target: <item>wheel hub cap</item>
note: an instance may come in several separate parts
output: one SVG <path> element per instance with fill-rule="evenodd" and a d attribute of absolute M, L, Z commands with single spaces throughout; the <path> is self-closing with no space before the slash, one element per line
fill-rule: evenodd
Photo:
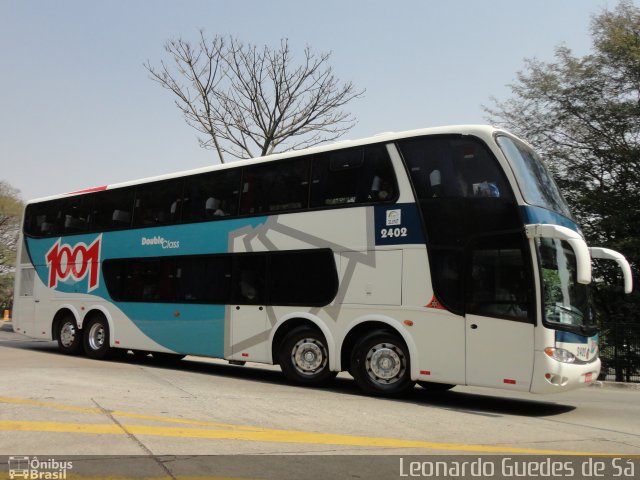
<path fill-rule="evenodd" d="M 99 350 L 103 346 L 105 338 L 105 332 L 104 327 L 100 324 L 94 324 L 91 328 L 89 334 L 89 344 L 93 350 Z"/>
<path fill-rule="evenodd" d="M 301 339 L 293 348 L 292 353 L 293 363 L 298 371 L 304 374 L 311 374 L 315 372 L 326 364 L 326 356 L 324 352 L 323 346 L 313 339 Z"/>
<path fill-rule="evenodd" d="M 401 352 L 394 345 L 388 344 L 380 344 L 373 347 L 369 352 L 367 356 L 367 370 L 370 376 L 373 380 L 378 382 L 382 381 L 386 383 L 391 383 L 397 379 L 399 374 L 404 370 L 403 361 L 401 357 Z"/>
<path fill-rule="evenodd" d="M 64 347 L 70 347 L 73 343 L 75 339 L 75 328 L 73 324 L 67 321 L 63 326 L 60 332 L 60 341 Z"/>

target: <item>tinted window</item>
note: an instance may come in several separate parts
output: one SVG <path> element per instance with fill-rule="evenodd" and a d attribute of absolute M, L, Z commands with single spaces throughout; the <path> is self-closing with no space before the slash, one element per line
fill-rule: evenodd
<path fill-rule="evenodd" d="M 112 298 L 116 300 L 124 301 L 169 302 L 174 300 L 175 282 L 175 262 L 171 259 L 159 259 L 138 259 L 123 261 L 114 261 L 104 262 L 103 269 L 107 287 Z"/>
<path fill-rule="evenodd" d="M 483 143 L 471 137 L 449 136 L 436 136 L 405 140 L 399 143 L 421 210 L 426 229 L 434 290 L 439 300 L 451 311 L 464 313 L 464 283 L 466 264 L 466 249 L 470 241 L 480 236 L 522 227 L 513 192 L 497 160 Z"/>
<path fill-rule="evenodd" d="M 511 190 L 497 161 L 486 147 L 474 139 L 443 137 L 431 137 L 409 140 L 401 143 L 402 152 L 407 162 L 416 192 L 419 199 L 446 198 L 512 198 Z"/>
<path fill-rule="evenodd" d="M 269 257 L 269 302 L 274 305 L 298 305 L 321 306 L 328 304 L 333 300 L 337 291 L 337 273 L 332 251 L 328 249 L 293 252 L 274 252 Z"/>
<path fill-rule="evenodd" d="M 385 145 L 380 145 L 369 146 L 331 152 L 319 156 L 314 159 L 311 190 L 311 207 L 324 207 L 328 206 L 387 201 L 395 199 L 397 190 L 394 172 Z"/>
<path fill-rule="evenodd" d="M 232 303 L 239 304 L 262 304 L 266 303 L 266 254 L 250 254 L 234 256 L 234 261 L 232 285 Z"/>
<path fill-rule="evenodd" d="M 324 306 L 331 302 L 337 293 L 338 279 L 333 253 L 328 249 L 294 251 L 165 257 L 160 258 L 124 259 L 108 260 L 103 263 L 103 273 L 109 294 L 115 301 L 231 304 L 293 305 Z"/>
<path fill-rule="evenodd" d="M 176 273 L 177 281 L 176 300 L 180 302 L 200 302 L 218 304 L 224 304 L 229 302 L 231 285 L 231 256 L 215 256 L 199 257 L 176 258 Z"/>
<path fill-rule="evenodd" d="M 529 146 L 505 136 L 497 136 L 497 142 L 513 168 L 519 186 L 524 198 L 527 203 L 549 209 L 571 218 L 571 215 L 567 204 L 550 174 L 541 159 Z"/>
<path fill-rule="evenodd" d="M 241 214 L 255 214 L 306 209 L 308 204 L 309 164 L 308 159 L 298 159 L 298 160 L 251 166 L 243 169 L 243 181 L 241 207 Z"/>
<path fill-rule="evenodd" d="M 181 212 L 183 180 L 171 180 L 168 181 L 145 184 L 136 187 L 134 216 L 133 223 L 134 226 L 150 226 L 171 223 L 179 221 Z"/>
<path fill-rule="evenodd" d="M 474 314 L 486 316 L 520 320 L 527 320 L 531 315 L 530 272 L 526 258 L 525 240 L 517 235 L 502 235 L 488 238 L 475 242 L 470 250 L 468 281 L 468 296 L 467 311 Z"/>
<path fill-rule="evenodd" d="M 281 212 L 303 211 L 309 208 L 325 208 L 394 201 L 398 195 L 394 170 L 384 144 L 335 151 L 313 156 L 189 176 L 184 178 L 143 184 L 133 187 L 120 188 L 85 194 L 66 199 L 30 205 L 26 210 L 25 231 L 28 235 L 42 237 L 130 228 L 150 227 L 175 223 L 204 221 L 239 215 L 266 215 Z"/>
<path fill-rule="evenodd" d="M 237 214 L 240 188 L 240 179 L 241 173 L 240 169 L 233 169 L 224 171 L 205 174 L 189 177 L 186 180 L 183 209 L 183 221 L 200 221 L 225 217 Z"/>
<path fill-rule="evenodd" d="M 130 227 L 131 223 L 133 210 L 134 190 L 131 188 L 124 188 L 104 191 L 94 194 L 94 206 L 91 216 L 89 229 L 103 230 L 126 228 Z"/>
<path fill-rule="evenodd" d="M 26 211 L 25 229 L 28 234 L 36 237 L 43 236 L 56 235 L 60 233 L 60 220 L 59 216 L 60 212 L 58 201 L 53 201 L 29 205 Z"/>
<path fill-rule="evenodd" d="M 81 233 L 87 231 L 91 212 L 92 203 L 90 196 L 76 196 L 65 199 L 59 201 L 60 210 L 61 230 L 65 234 Z"/>

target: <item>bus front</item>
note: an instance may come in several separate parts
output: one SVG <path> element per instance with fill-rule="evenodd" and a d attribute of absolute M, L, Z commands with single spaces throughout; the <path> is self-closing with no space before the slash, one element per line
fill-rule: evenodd
<path fill-rule="evenodd" d="M 623 256 L 608 249 L 588 247 L 561 194 L 542 161 L 528 145 L 510 134 L 487 126 L 461 126 L 435 129 L 414 134 L 397 141 L 421 216 L 428 256 L 432 291 L 425 292 L 429 320 L 438 327 L 417 338 L 425 352 L 440 351 L 432 339 L 445 335 L 450 360 L 432 369 L 434 361 L 426 360 L 420 370 L 428 373 L 417 377 L 418 381 L 479 386 L 542 393 L 562 391 L 588 384 L 598 378 L 600 367 L 597 327 L 590 299 L 591 257 L 610 259 L 621 265 L 625 278 L 625 291 L 631 291 L 631 272 Z"/>
<path fill-rule="evenodd" d="M 536 285 L 537 315 L 534 344 L 534 366 L 530 391 L 536 393 L 549 393 L 571 389 L 589 384 L 598 378 L 601 366 L 598 345 L 598 329 L 591 298 L 591 257 L 616 261 L 623 272 L 625 294 L 632 291 L 632 279 L 630 267 L 623 255 L 609 249 L 588 247 L 577 225 L 572 221 L 569 209 L 551 176 L 538 156 L 527 144 L 507 134 L 497 133 L 495 140 L 512 170 L 524 202 L 519 208 L 525 223 L 525 235 L 530 241 L 537 277 Z"/>

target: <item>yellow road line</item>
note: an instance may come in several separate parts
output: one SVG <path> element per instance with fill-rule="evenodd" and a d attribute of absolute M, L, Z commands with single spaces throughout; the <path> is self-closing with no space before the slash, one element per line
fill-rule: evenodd
<path fill-rule="evenodd" d="M 540 455 L 578 455 L 603 456 L 601 453 L 549 450 L 482 445 L 447 443 L 345 435 L 270 429 L 262 429 L 258 431 L 201 429 L 197 428 L 164 427 L 129 424 L 120 426 L 113 424 L 90 424 L 32 421 L 0 421 L 0 431 L 18 431 L 115 435 L 125 435 L 127 432 L 138 436 L 151 436 L 221 440 L 231 440 L 276 443 L 284 443 L 362 447 L 421 449 L 489 453 L 506 453 Z"/>
<path fill-rule="evenodd" d="M 364 447 L 421 449 L 489 453 L 504 453 L 542 455 L 573 455 L 610 456 L 614 454 L 557 450 L 550 450 L 457 443 L 449 443 L 321 433 L 254 427 L 187 419 L 183 419 L 109 410 L 111 416 L 195 426 L 190 428 L 132 424 L 122 425 L 122 428 L 112 423 L 99 424 L 28 421 L 0 421 L 0 431 L 20 431 L 111 435 L 123 435 L 127 433 L 138 435 L 184 438 L 196 438 L 218 440 L 232 440 L 277 443 L 288 443 Z M 67 411 L 104 415 L 104 411 L 98 408 L 89 408 L 28 399 L 8 397 L 0 397 L 0 403 L 35 406 Z"/>
<path fill-rule="evenodd" d="M 43 407 L 60 410 L 80 412 L 83 413 L 95 413 L 99 414 L 103 413 L 99 408 L 89 408 L 70 405 L 58 404 L 51 402 L 47 402 L 28 399 L 9 397 L 4 397 L 0 396 L 0 403 L 11 404 L 26 405 Z"/>
<path fill-rule="evenodd" d="M 108 411 L 111 415 L 119 417 L 157 421 L 167 423 L 171 423 L 233 429 L 245 430 L 252 431 L 261 430 L 261 427 L 251 427 L 199 420 L 183 419 L 119 411 Z M 0 397 L 0 403 L 23 405 L 35 406 L 67 411 L 83 413 L 90 413 L 103 415 L 104 411 L 98 408 L 92 407 L 81 407 L 34 400 L 10 397 Z"/>

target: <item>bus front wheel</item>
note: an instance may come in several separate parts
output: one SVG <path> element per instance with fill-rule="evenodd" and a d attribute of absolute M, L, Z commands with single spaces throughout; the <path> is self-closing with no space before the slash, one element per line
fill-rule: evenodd
<path fill-rule="evenodd" d="M 364 392 L 374 395 L 396 395 L 406 391 L 414 386 L 410 373 L 410 361 L 407 347 L 397 335 L 384 331 L 376 331 L 367 335 L 358 342 L 352 352 L 350 370 L 357 384 Z"/>
<path fill-rule="evenodd" d="M 95 317 L 89 321 L 84 328 L 84 349 L 87 356 L 94 359 L 105 359 L 109 354 L 111 349 L 109 343 L 109 327 L 107 321 L 104 317 Z"/>
<path fill-rule="evenodd" d="M 293 330 L 284 338 L 279 351 L 279 360 L 282 371 L 286 378 L 295 383 L 307 385 L 322 385 L 336 376 L 336 372 L 329 371 L 328 351 L 325 338 L 319 331 L 308 327 L 300 327 Z"/>

